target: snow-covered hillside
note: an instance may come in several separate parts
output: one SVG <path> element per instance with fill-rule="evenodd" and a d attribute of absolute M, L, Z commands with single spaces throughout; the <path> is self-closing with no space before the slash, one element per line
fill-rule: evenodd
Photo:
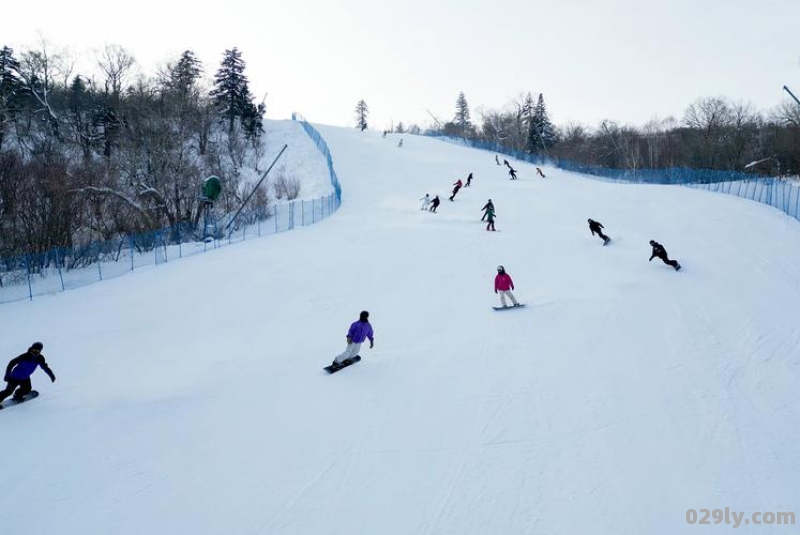
<path fill-rule="evenodd" d="M 689 526 L 685 511 L 718 508 L 744 512 L 797 511 L 800 380 L 800 224 L 773 209 L 737 198 L 679 187 L 608 184 L 545 168 L 546 179 L 535 178 L 533 166 L 513 161 L 520 179 L 512 182 L 492 154 L 421 137 L 381 138 L 380 133 L 322 126 L 344 193 L 340 212 L 317 225 L 236 245 L 61 294 L 0 306 L 0 353 L 10 359 L 38 339 L 58 380 L 52 385 L 42 371 L 33 376 L 39 399 L 0 412 L 4 492 L 0 505 L 3 534 L 523 534 L 658 534 L 730 532 L 732 525 Z M 362 362 L 330 377 L 321 368 L 344 349 L 346 329 L 362 309 L 369 309 L 376 336 L 375 349 L 362 348 Z M 497 264 L 505 265 L 526 308 L 494 313 L 493 281 Z M 648 263 L 650 238 L 659 240 L 684 268 L 677 273 L 657 260 Z M 480 209 L 490 197 L 497 208 L 497 232 L 485 232 Z M 589 216 L 603 223 L 613 242 L 606 247 L 586 227 Z M 443 199 L 437 215 L 420 211 L 418 199 L 427 192 Z M 476 178 L 449 203 L 452 183 L 472 172 Z"/>

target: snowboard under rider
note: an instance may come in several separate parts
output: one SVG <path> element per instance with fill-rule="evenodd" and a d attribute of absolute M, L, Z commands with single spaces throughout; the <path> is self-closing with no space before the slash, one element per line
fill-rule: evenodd
<path fill-rule="evenodd" d="M 370 348 L 374 348 L 374 335 L 372 327 L 368 320 L 369 316 L 369 312 L 365 310 L 360 313 L 359 319 L 351 324 L 346 336 L 347 344 L 345 351 L 336 357 L 333 361 L 332 366 L 341 366 L 345 361 L 357 356 L 362 344 L 368 338 L 370 342 Z"/>
<path fill-rule="evenodd" d="M 651 245 L 652 249 L 652 253 L 649 261 L 656 257 L 662 260 L 666 264 L 671 266 L 677 271 L 681 269 L 680 264 L 675 260 L 670 260 L 666 251 L 664 247 L 659 243 L 654 240 L 650 240 L 649 244 Z"/>
<path fill-rule="evenodd" d="M 500 294 L 501 303 L 503 308 L 507 307 L 506 301 L 506 297 L 509 297 L 514 306 L 519 306 L 519 304 L 511 291 L 514 289 L 514 283 L 510 276 L 506 272 L 504 266 L 501 265 L 497 267 L 497 273 L 494 284 L 495 292 Z"/>
<path fill-rule="evenodd" d="M 4 390 L 0 391 L 0 403 L 13 393 L 13 399 L 20 402 L 24 397 L 32 391 L 31 376 L 39 366 L 50 378 L 51 382 L 55 382 L 56 378 L 54 374 L 47 364 L 44 357 L 41 353 L 44 345 L 40 342 L 34 342 L 26 352 L 11 360 L 7 366 L 4 377 L 7 384 Z"/>
<path fill-rule="evenodd" d="M 611 239 L 600 230 L 604 228 L 602 224 L 590 218 L 588 220 L 589 227 L 593 236 L 596 234 L 604 241 L 604 246 Z"/>

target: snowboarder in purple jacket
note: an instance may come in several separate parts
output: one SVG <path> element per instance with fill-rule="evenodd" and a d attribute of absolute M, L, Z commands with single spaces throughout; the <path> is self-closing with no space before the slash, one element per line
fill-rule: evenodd
<path fill-rule="evenodd" d="M 32 391 L 32 386 L 30 378 L 38 366 L 49 376 L 53 383 L 56 379 L 54 374 L 47 364 L 44 357 L 41 353 L 44 345 L 40 342 L 34 342 L 27 351 L 27 352 L 11 360 L 8 365 L 4 375 L 4 379 L 7 384 L 5 389 L 0 392 L 0 402 L 13 394 L 14 399 L 19 401 Z"/>
<path fill-rule="evenodd" d="M 341 366 L 345 361 L 357 356 L 362 343 L 368 338 L 370 342 L 370 348 L 374 348 L 374 335 L 372 327 L 368 320 L 369 316 L 369 311 L 362 311 L 358 321 L 352 323 L 346 336 L 347 344 L 345 351 L 336 357 L 333 362 L 333 366 Z"/>

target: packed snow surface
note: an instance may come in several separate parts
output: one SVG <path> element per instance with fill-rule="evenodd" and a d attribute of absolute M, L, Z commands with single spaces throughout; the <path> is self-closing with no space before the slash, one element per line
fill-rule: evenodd
<path fill-rule="evenodd" d="M 424 137 L 391 135 L 320 125 L 344 191 L 341 210 L 316 225 L 231 246 L 63 293 L 0 306 L 0 354 L 9 360 L 40 339 L 57 383 L 39 371 L 32 377 L 40 398 L 0 412 L 4 492 L 0 505 L 3 534 L 517 534 L 621 534 L 730 533 L 732 525 L 688 525 L 686 510 L 800 511 L 800 408 L 800 223 L 771 208 L 738 198 L 680 187 L 608 184 L 547 167 L 542 180 L 528 163 L 512 161 L 520 180 L 512 181 L 491 154 Z M 345 348 L 345 333 L 362 309 L 369 310 L 376 337 L 374 350 L 362 345 L 362 362 L 330 376 L 321 369 Z M 523 309 L 498 312 L 492 281 L 500 263 L 512 277 Z M 649 239 L 658 240 L 684 267 L 679 273 L 650 256 Z M 318 180 L 327 168 L 308 155 L 286 170 L 303 180 L 303 160 Z M 496 232 L 486 232 L 480 209 L 490 197 L 497 208 Z M 613 240 L 607 247 L 587 230 L 587 217 L 600 221 Z M 425 192 L 443 200 L 437 215 L 419 210 Z M 473 184 L 448 201 L 453 182 L 474 172 Z"/>

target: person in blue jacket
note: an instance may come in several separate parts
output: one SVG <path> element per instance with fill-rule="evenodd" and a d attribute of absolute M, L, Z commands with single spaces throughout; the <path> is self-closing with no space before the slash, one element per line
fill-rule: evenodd
<path fill-rule="evenodd" d="M 333 362 L 333 366 L 340 366 L 347 360 L 358 355 L 362 343 L 368 338 L 370 341 L 370 348 L 374 348 L 374 335 L 372 327 L 368 320 L 369 316 L 369 311 L 362 311 L 358 321 L 352 323 L 346 336 L 347 344 L 345 351 L 336 357 Z"/>
<path fill-rule="evenodd" d="M 41 352 L 44 345 L 40 342 L 34 342 L 27 351 L 27 352 L 11 360 L 8 365 L 5 372 L 4 379 L 7 384 L 5 389 L 0 392 L 0 403 L 12 394 L 14 399 L 19 401 L 32 391 L 32 386 L 30 378 L 35 371 L 39 366 L 50 378 L 53 383 L 56 379 L 54 374 L 47 364 L 44 357 Z"/>

